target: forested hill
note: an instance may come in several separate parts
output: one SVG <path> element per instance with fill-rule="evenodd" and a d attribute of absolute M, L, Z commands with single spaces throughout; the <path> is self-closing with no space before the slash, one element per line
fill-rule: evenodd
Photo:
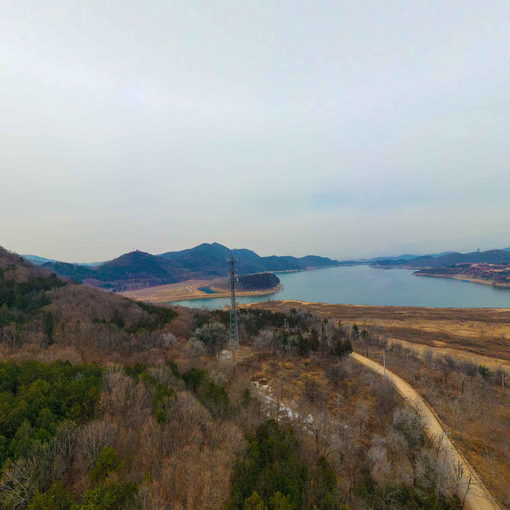
<path fill-rule="evenodd" d="M 31 265 L 20 256 L 0 248 L 0 343 L 5 347 L 19 347 L 25 344 L 46 347 L 78 346 L 82 349 L 93 351 L 115 348 L 120 352 L 134 352 L 161 345 L 161 333 L 176 315 L 173 310 L 136 302 L 111 293 L 66 281 L 44 268 Z"/>
<path fill-rule="evenodd" d="M 467 263 L 481 263 L 506 264 L 510 264 L 510 251 L 507 249 L 494 249 L 496 250 L 476 251 L 468 253 L 449 252 L 443 255 L 435 256 L 423 256 L 410 259 L 385 259 L 374 261 L 371 265 L 382 266 L 402 266 L 419 268 L 428 267 L 436 267 L 434 268 L 444 267 L 456 264 Z"/>
<path fill-rule="evenodd" d="M 297 257 L 289 256 L 267 256 L 263 257 L 248 249 L 231 249 L 218 243 L 205 243 L 191 249 L 180 251 L 163 253 L 159 256 L 175 263 L 179 266 L 193 272 L 198 271 L 213 276 L 220 276 L 227 273 L 228 269 L 226 262 L 232 253 L 237 260 L 237 269 L 240 274 L 247 274 L 268 271 L 301 270 L 314 267 L 337 265 L 338 261 L 326 257 L 314 256 Z"/>
<path fill-rule="evenodd" d="M 301 258 L 290 256 L 269 256 L 263 257 L 248 249 L 238 249 L 232 250 L 218 243 L 205 243 L 190 249 L 154 255 L 140 251 L 134 251 L 94 267 L 53 261 L 46 262 L 41 266 L 66 278 L 90 285 L 117 291 L 134 289 L 182 281 L 189 279 L 206 279 L 228 275 L 228 259 L 233 253 L 237 261 L 237 270 L 239 274 L 250 274 L 271 271 L 305 270 L 309 268 L 339 265 L 338 261 L 329 258 L 309 255 Z"/>

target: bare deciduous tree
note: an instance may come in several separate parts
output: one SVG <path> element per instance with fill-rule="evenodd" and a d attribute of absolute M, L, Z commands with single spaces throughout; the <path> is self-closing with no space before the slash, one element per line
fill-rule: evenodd
<path fill-rule="evenodd" d="M 117 429 L 112 422 L 105 420 L 96 420 L 85 425 L 80 429 L 78 437 L 78 445 L 79 443 L 81 457 L 85 460 L 87 467 L 89 467 L 93 465 L 97 459 L 101 450 L 106 447 L 112 445 L 117 432 Z"/>

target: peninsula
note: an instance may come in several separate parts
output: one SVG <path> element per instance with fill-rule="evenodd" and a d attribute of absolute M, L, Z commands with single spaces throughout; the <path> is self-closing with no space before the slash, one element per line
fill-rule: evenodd
<path fill-rule="evenodd" d="M 484 251 L 477 251 L 464 254 L 453 252 L 446 252 L 439 254 L 416 257 L 403 256 L 384 259 L 373 259 L 370 263 L 373 267 L 384 268 L 400 268 L 415 269 L 414 275 L 421 276 L 450 278 L 459 280 L 505 288 L 510 288 L 510 248 Z"/>
<path fill-rule="evenodd" d="M 436 268 L 425 268 L 415 271 L 415 276 L 421 276 L 436 277 L 458 279 L 458 280 L 504 288 L 510 288 L 510 264 L 504 264 L 473 263 L 475 264 L 457 264 L 452 266 Z"/>
<path fill-rule="evenodd" d="M 160 285 L 141 289 L 121 292 L 122 295 L 131 299 L 153 303 L 168 303 L 178 301 L 200 299 L 221 298 L 230 297 L 230 291 L 228 278 L 217 278 L 212 280 L 196 279 L 189 280 L 177 283 Z M 241 296 L 269 295 L 281 291 L 281 284 L 279 278 L 272 273 L 259 273 L 255 274 L 237 276 L 236 289 L 236 295 Z"/>

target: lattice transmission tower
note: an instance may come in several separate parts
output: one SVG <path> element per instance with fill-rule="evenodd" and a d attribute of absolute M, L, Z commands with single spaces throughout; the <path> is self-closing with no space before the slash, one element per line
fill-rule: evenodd
<path fill-rule="evenodd" d="M 238 348 L 239 346 L 238 320 L 237 316 L 236 297 L 236 263 L 237 261 L 232 254 L 229 258 L 228 261 L 230 269 L 230 287 L 231 297 L 230 320 L 230 346 L 233 348 Z"/>

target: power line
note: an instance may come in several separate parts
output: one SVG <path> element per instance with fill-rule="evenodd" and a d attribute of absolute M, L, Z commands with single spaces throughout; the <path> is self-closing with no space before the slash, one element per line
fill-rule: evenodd
<path fill-rule="evenodd" d="M 239 348 L 238 320 L 237 316 L 236 297 L 236 263 L 237 261 L 234 257 L 232 253 L 228 260 L 230 268 L 230 289 L 231 297 L 230 320 L 230 346 L 233 348 Z"/>

